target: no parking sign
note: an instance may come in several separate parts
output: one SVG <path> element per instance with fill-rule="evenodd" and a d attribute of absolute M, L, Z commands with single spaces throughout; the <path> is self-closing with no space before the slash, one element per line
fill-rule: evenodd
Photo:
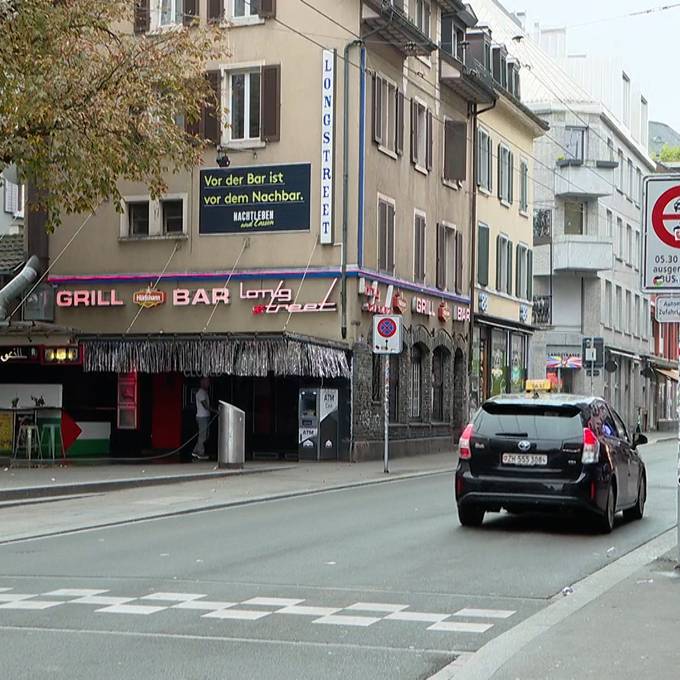
<path fill-rule="evenodd" d="M 402 338 L 402 317 L 399 315 L 375 315 L 373 318 L 373 352 L 377 354 L 397 354 L 401 353 L 403 345 Z"/>
<path fill-rule="evenodd" d="M 645 246 L 642 288 L 649 292 L 680 290 L 680 177 L 676 175 L 659 175 L 646 178 L 644 185 L 644 202 L 643 225 Z"/>

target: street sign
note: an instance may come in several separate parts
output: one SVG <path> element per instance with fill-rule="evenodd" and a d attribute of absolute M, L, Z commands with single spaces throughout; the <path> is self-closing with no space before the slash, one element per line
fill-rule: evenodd
<path fill-rule="evenodd" d="M 642 288 L 647 292 L 680 290 L 680 177 L 676 175 L 656 175 L 644 179 L 644 207 L 643 216 L 644 250 Z"/>
<path fill-rule="evenodd" d="M 375 315 L 373 318 L 373 352 L 377 354 L 400 354 L 403 348 L 402 333 L 402 317 L 399 315 Z"/>
<path fill-rule="evenodd" d="M 658 296 L 656 300 L 655 309 L 655 316 L 658 323 L 667 323 L 680 322 L 680 296 L 676 297 L 670 296 Z"/>
<path fill-rule="evenodd" d="M 582 343 L 582 362 L 584 368 L 597 369 L 603 368 L 604 364 L 604 339 L 600 337 L 584 337 Z"/>

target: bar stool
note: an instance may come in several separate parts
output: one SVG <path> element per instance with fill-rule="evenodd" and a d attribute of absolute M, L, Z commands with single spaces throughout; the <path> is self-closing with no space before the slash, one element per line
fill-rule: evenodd
<path fill-rule="evenodd" d="M 65 453 L 61 425 L 58 423 L 46 423 L 42 425 L 41 440 L 41 449 L 43 444 L 47 447 L 48 456 L 55 462 L 56 456 L 57 435 L 60 448 L 60 456 L 65 458 Z"/>
<path fill-rule="evenodd" d="M 30 466 L 33 456 L 34 451 L 42 462 L 42 439 L 39 427 L 33 423 L 27 423 L 25 422 L 20 425 L 18 433 L 15 459 L 23 449 Z"/>

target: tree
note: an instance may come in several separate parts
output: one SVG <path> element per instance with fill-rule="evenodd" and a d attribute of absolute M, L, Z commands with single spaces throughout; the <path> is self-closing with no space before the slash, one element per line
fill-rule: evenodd
<path fill-rule="evenodd" d="M 141 36 L 133 35 L 133 0 L 0 0 L 0 167 L 15 163 L 23 180 L 34 186 L 38 197 L 34 209 L 44 210 L 50 230 L 60 224 L 60 214 L 91 212 L 104 200 L 112 200 L 119 210 L 122 204 L 118 180 L 143 181 L 154 199 L 163 193 L 167 174 L 191 168 L 199 162 L 203 146 L 199 139 L 185 130 L 195 128 L 205 107 L 216 106 L 205 72 L 207 63 L 216 58 L 220 47 L 220 29 L 182 26 Z"/>
<path fill-rule="evenodd" d="M 670 146 L 665 143 L 659 154 L 659 159 L 663 162 L 680 162 L 680 146 Z"/>

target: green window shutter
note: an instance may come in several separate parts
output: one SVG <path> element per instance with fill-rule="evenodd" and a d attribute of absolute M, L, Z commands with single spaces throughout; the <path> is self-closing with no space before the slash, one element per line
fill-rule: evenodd
<path fill-rule="evenodd" d="M 489 281 L 489 230 L 487 226 L 480 224 L 478 228 L 478 251 L 477 256 L 478 260 L 477 275 L 477 280 L 480 285 L 487 286 Z"/>

